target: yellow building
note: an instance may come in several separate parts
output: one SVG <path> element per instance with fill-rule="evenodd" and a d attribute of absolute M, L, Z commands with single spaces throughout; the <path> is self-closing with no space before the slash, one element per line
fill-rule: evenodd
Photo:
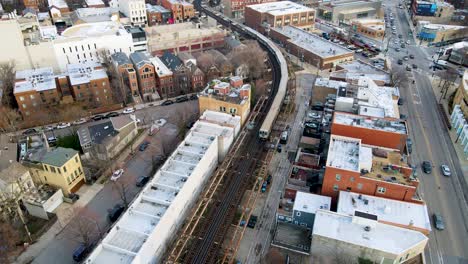
<path fill-rule="evenodd" d="M 466 118 L 468 118 L 468 71 L 466 70 L 465 70 L 462 81 L 461 81 L 459 86 L 455 94 L 453 102 L 453 106 L 458 105 L 460 105 L 460 108 Z"/>
<path fill-rule="evenodd" d="M 353 32 L 360 34 L 373 39 L 381 40 L 384 38 L 385 30 L 385 21 L 382 19 L 355 19 L 351 21 L 352 23 L 352 28 Z"/>
<path fill-rule="evenodd" d="M 220 80 L 212 80 L 207 86 L 199 95 L 199 109 L 201 114 L 206 110 L 210 110 L 240 116 L 241 120 L 241 126 L 246 121 L 250 112 L 251 90 L 251 86 L 248 84 L 243 84 L 242 78 L 237 76 L 226 78 Z"/>
<path fill-rule="evenodd" d="M 75 192 L 85 183 L 85 176 L 78 151 L 66 148 L 59 147 L 48 151 L 44 150 L 36 153 L 28 158 L 28 162 L 23 163 L 30 168 L 34 181 L 44 184 L 48 184 L 61 189 L 65 195 Z"/>

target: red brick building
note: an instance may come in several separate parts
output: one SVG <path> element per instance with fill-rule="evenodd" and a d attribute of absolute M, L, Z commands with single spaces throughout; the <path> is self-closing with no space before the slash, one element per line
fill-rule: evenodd
<path fill-rule="evenodd" d="M 182 0 L 161 0 L 161 5 L 172 12 L 172 19 L 176 22 L 180 22 L 187 21 L 191 18 L 195 16 L 194 7 L 192 4 Z"/>
<path fill-rule="evenodd" d="M 314 28 L 315 20 L 315 10 L 311 8 L 289 1 L 282 1 L 278 2 L 269 2 L 260 4 L 245 6 L 245 24 L 250 27 L 254 28 L 254 29 L 263 33 L 265 32 L 265 24 L 267 24 L 271 27 L 281 27 L 290 25 L 307 31 Z"/>
<path fill-rule="evenodd" d="M 224 14 L 231 17 L 238 18 L 243 17 L 244 15 L 245 8 L 247 5 L 251 5 L 264 3 L 271 2 L 276 2 L 276 0 L 223 0 L 222 2 L 224 6 Z"/>
<path fill-rule="evenodd" d="M 149 55 L 145 53 L 141 52 L 135 52 L 130 55 L 130 59 L 132 62 L 136 71 L 136 72 L 140 93 L 144 101 L 152 101 L 160 98 L 156 88 L 156 78 L 154 65 L 151 63 Z"/>
<path fill-rule="evenodd" d="M 372 117 L 356 115 L 342 112 L 335 112 L 334 115 L 331 128 L 331 134 L 361 139 L 363 144 L 378 146 L 394 149 L 397 149 L 403 152 L 406 144 L 406 140 L 408 137 L 408 131 L 406 122 L 402 120 L 391 120 L 383 118 Z"/>
<path fill-rule="evenodd" d="M 148 26 L 152 26 L 157 25 L 172 23 L 172 12 L 163 7 L 158 5 L 154 5 L 146 4 L 147 12 L 147 16 Z"/>
<path fill-rule="evenodd" d="M 368 145 L 364 145 L 360 139 L 332 135 L 331 137 L 322 188 L 322 194 L 331 197 L 335 202 L 340 191 L 351 191 L 359 193 L 392 199 L 418 203 L 423 202 L 416 195 L 416 190 L 419 183 L 418 179 L 414 177 L 412 169 L 408 164 L 405 157 L 401 155 L 399 151 L 385 148 Z"/>
<path fill-rule="evenodd" d="M 124 52 L 118 52 L 111 55 L 111 58 L 114 64 L 120 74 L 120 82 L 129 89 L 125 92 L 132 97 L 134 102 L 141 103 L 141 98 L 139 90 L 138 83 L 137 73 L 130 59 Z"/>
<path fill-rule="evenodd" d="M 167 98 L 177 96 L 178 94 L 177 95 L 174 88 L 173 77 L 173 72 L 157 57 L 153 57 L 149 59 L 153 65 L 155 69 L 156 77 L 156 86 L 158 91 L 162 98 Z"/>

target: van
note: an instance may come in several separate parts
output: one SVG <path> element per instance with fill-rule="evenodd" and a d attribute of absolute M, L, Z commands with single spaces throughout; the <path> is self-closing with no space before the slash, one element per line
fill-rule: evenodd
<path fill-rule="evenodd" d="M 281 133 L 280 139 L 280 143 L 282 144 L 286 144 L 286 143 L 288 139 L 288 133 L 289 132 L 285 131 Z"/>
<path fill-rule="evenodd" d="M 435 64 L 443 66 L 447 66 L 447 62 L 443 60 L 437 60 L 435 63 Z"/>

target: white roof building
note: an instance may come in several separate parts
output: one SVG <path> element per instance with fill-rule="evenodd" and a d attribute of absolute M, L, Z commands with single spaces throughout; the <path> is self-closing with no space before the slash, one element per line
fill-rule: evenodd
<path fill-rule="evenodd" d="M 424 204 L 419 204 L 373 196 L 360 194 L 346 191 L 340 191 L 337 208 L 337 212 L 341 214 L 352 216 L 354 215 L 355 211 L 359 211 L 377 216 L 379 222 L 390 224 L 394 224 L 417 230 L 427 234 L 431 231 L 431 224 L 429 219 L 427 206 Z"/>
<path fill-rule="evenodd" d="M 358 92 L 357 97 L 359 106 L 367 107 L 373 107 L 382 109 L 384 113 L 384 117 L 400 118 L 399 112 L 398 101 L 400 95 L 397 87 L 378 86 L 373 80 L 367 77 L 363 77 L 358 80 Z M 364 110 L 358 114 L 369 116 L 382 117 L 381 114 L 375 114 L 371 111 L 368 112 Z"/>
<path fill-rule="evenodd" d="M 339 248 L 352 256 L 362 257 L 378 263 L 400 263 L 404 260 L 409 259 L 423 252 L 429 238 L 420 232 L 383 223 L 378 222 L 375 215 L 366 214 L 358 211 L 352 216 L 342 214 L 323 210 L 318 210 L 316 214 L 312 235 L 312 250 L 316 252 L 323 251 L 324 248 L 333 249 Z"/>
<path fill-rule="evenodd" d="M 102 241 L 84 263 L 160 263 L 169 243 L 191 209 L 191 205 L 195 202 L 206 181 L 212 173 L 216 169 L 220 156 L 225 155 L 237 134 L 235 129 L 240 126 L 240 118 L 233 117 L 227 114 L 205 112 L 201 119 L 197 121 L 186 137 L 135 199 L 124 214 L 120 218 Z M 219 125 L 225 122 L 225 126 Z"/>
<path fill-rule="evenodd" d="M 302 192 L 297 192 L 296 195 L 294 202 L 293 210 L 296 211 L 300 211 L 315 214 L 317 210 L 321 209 L 326 210 L 330 210 L 331 201 L 331 197 Z"/>
<path fill-rule="evenodd" d="M 56 88 L 55 76 L 51 67 L 44 67 L 46 68 L 41 68 L 30 70 L 16 71 L 16 77 L 14 90 L 14 94 L 19 93 L 32 91 L 34 90 L 39 92 L 53 89 L 57 89 Z"/>
<path fill-rule="evenodd" d="M 268 13 L 274 16 L 279 16 L 299 13 L 300 12 L 314 12 L 315 10 L 313 9 L 300 4 L 289 1 L 280 1 L 276 2 L 268 2 L 259 4 L 249 5 L 249 8 L 256 10 L 257 12 L 264 13 Z"/>
<path fill-rule="evenodd" d="M 154 66 L 155 67 L 155 71 L 158 77 L 169 76 L 167 75 L 171 75 L 174 73 L 156 56 L 152 57 L 149 58 L 151 59 L 149 59 Z"/>
<path fill-rule="evenodd" d="M 88 83 L 92 80 L 96 80 L 106 78 L 108 77 L 106 72 L 102 65 L 98 63 L 94 62 L 86 62 L 88 63 L 72 64 L 67 64 L 67 71 L 71 85 L 77 85 L 81 84 Z"/>

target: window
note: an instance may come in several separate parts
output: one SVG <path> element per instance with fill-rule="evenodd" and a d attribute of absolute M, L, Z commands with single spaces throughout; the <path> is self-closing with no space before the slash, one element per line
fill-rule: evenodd
<path fill-rule="evenodd" d="M 63 168 L 64 172 L 67 172 L 67 170 L 65 166 Z"/>
<path fill-rule="evenodd" d="M 360 190 L 362 190 L 363 184 L 362 183 L 358 183 L 357 185 L 357 189 Z"/>
<path fill-rule="evenodd" d="M 378 193 L 380 193 L 384 194 L 386 192 L 386 188 L 382 187 L 378 187 L 377 190 Z"/>
<path fill-rule="evenodd" d="M 61 171 L 60 168 L 57 168 L 57 171 L 60 175 Z"/>
<path fill-rule="evenodd" d="M 56 171 L 54 167 L 50 167 L 52 173 L 56 173 Z"/>
<path fill-rule="evenodd" d="M 340 181 L 341 179 L 341 175 L 340 174 L 336 174 L 336 181 Z"/>
<path fill-rule="evenodd" d="M 48 177 L 44 176 L 44 181 L 47 182 L 47 178 Z"/>
<path fill-rule="evenodd" d="M 49 171 L 48 168 L 48 166 L 46 165 L 44 165 L 45 170 L 48 171 Z"/>
<path fill-rule="evenodd" d="M 231 114 L 235 114 L 237 110 L 236 108 L 230 108 L 230 112 Z"/>
<path fill-rule="evenodd" d="M 24 101 L 25 100 L 23 96 L 21 96 L 19 97 L 20 101 Z"/>
<path fill-rule="evenodd" d="M 220 111 L 222 112 L 226 112 L 226 108 L 224 106 L 220 106 Z"/>
<path fill-rule="evenodd" d="M 296 216 L 301 216 L 301 212 L 299 210 L 297 213 L 296 211 Z"/>
<path fill-rule="evenodd" d="M 78 163 L 78 156 L 75 157 L 75 162 Z"/>
<path fill-rule="evenodd" d="M 354 177 L 350 177 L 350 181 L 353 182 L 355 181 L 355 178 Z"/>
<path fill-rule="evenodd" d="M 338 191 L 339 189 L 339 187 L 336 183 L 333 187 L 334 192 L 335 191 Z"/>
<path fill-rule="evenodd" d="M 27 105 L 26 104 L 22 104 L 23 109 L 24 108 L 27 108 Z"/>
<path fill-rule="evenodd" d="M 74 171 L 74 172 L 74 173 L 77 178 L 78 174 L 77 170 Z"/>
<path fill-rule="evenodd" d="M 81 167 L 78 168 L 78 169 L 78 170 L 81 175 L 82 171 Z"/>
<path fill-rule="evenodd" d="M 348 190 L 346 191 L 351 191 L 352 188 L 350 187 L 345 188 Z"/>

